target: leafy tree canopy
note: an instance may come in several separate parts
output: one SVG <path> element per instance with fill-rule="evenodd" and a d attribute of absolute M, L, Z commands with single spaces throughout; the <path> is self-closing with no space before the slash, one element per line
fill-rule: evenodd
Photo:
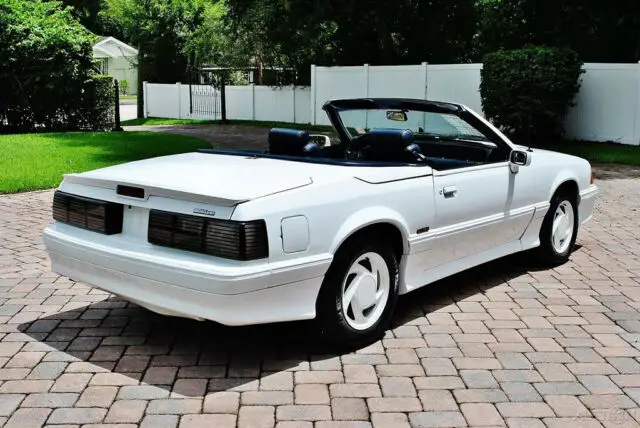
<path fill-rule="evenodd" d="M 392 2 L 384 2 L 373 0 L 330 0 L 326 1 L 304 0 L 225 0 L 228 11 L 226 17 L 235 40 L 243 40 L 253 48 L 255 57 L 267 65 L 290 67 L 307 74 L 310 64 L 326 65 L 397 64 L 427 62 L 455 62 L 468 60 L 470 51 L 471 41 L 476 29 L 476 13 L 475 0 L 432 0 L 428 1 L 412 0 L 399 0 Z"/>
<path fill-rule="evenodd" d="M 57 129 L 78 127 L 81 120 L 78 109 L 84 98 L 83 92 L 94 70 L 92 55 L 92 42 L 95 37 L 74 18 L 69 8 L 63 8 L 59 1 L 0 0 L 0 86 L 0 127 L 15 131 L 38 129 Z"/>
<path fill-rule="evenodd" d="M 584 62 L 635 62 L 640 60 L 640 8 L 637 0 L 617 0 L 610 2 L 594 0 L 480 0 L 481 14 L 478 47 L 482 54 L 502 49 L 515 49 L 529 44 L 570 47 L 577 52 Z"/>

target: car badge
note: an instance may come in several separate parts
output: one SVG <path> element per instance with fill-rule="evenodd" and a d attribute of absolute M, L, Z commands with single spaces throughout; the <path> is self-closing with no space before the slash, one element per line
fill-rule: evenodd
<path fill-rule="evenodd" d="M 203 208 L 194 208 L 193 211 L 194 214 L 198 214 L 210 216 L 215 216 L 215 211 Z"/>

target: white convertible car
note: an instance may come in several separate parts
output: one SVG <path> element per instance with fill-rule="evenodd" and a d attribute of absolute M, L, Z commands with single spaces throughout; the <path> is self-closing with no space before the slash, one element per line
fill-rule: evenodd
<path fill-rule="evenodd" d="M 588 161 L 563 154 L 517 146 L 483 118 L 462 105 L 411 99 L 348 99 L 327 102 L 324 107 L 337 135 L 332 138 L 299 130 L 271 129 L 267 152 L 207 150 L 140 161 L 66 176 L 54 196 L 53 215 L 56 222 L 44 230 L 44 240 L 55 272 L 95 286 L 161 314 L 239 325 L 315 319 L 326 337 L 339 343 L 362 344 L 380 336 L 388 326 L 398 297 L 447 276 L 512 253 L 528 250 L 553 265 L 568 260 L 579 229 L 592 215 L 597 190 Z"/>

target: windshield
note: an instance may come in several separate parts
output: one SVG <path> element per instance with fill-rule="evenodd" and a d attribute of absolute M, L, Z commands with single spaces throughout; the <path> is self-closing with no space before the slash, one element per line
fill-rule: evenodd
<path fill-rule="evenodd" d="M 432 136 L 449 139 L 468 139 L 482 141 L 487 141 L 487 137 L 461 118 L 453 114 L 427 112 L 408 110 L 361 109 L 363 110 L 344 110 L 339 112 L 339 116 L 352 137 L 364 134 L 373 128 L 410 129 L 416 137 L 421 135 Z"/>

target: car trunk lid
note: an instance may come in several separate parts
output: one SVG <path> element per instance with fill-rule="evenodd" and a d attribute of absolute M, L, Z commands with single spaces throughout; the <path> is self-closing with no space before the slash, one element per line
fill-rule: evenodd
<path fill-rule="evenodd" d="M 243 202 L 311 184 L 312 182 L 309 172 L 288 162 L 251 157 L 215 155 L 198 153 L 187 153 L 127 163 L 78 174 L 66 174 L 64 182 L 64 186 L 80 185 L 109 189 L 114 196 L 121 201 L 149 200 L 153 198 L 167 198 L 181 201 L 231 207 Z M 143 189 L 145 195 L 141 198 L 124 196 L 117 191 L 119 185 Z"/>

